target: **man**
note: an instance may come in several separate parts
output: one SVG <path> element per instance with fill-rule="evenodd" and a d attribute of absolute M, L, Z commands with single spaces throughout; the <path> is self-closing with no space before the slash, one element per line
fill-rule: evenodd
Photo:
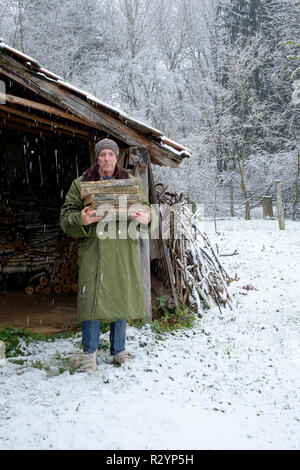
<path fill-rule="evenodd" d="M 121 224 L 116 223 L 116 237 L 102 239 L 98 238 L 96 229 L 101 217 L 96 215 L 96 210 L 89 211 L 88 207 L 84 208 L 80 195 L 80 181 L 97 181 L 103 179 L 125 179 L 134 178 L 140 188 L 144 210 L 135 211 L 129 216 L 145 226 L 150 223 L 151 219 L 150 207 L 138 180 L 117 164 L 119 149 L 116 142 L 106 138 L 98 142 L 95 146 L 96 163 L 84 172 L 82 176 L 74 180 L 67 195 L 61 210 L 60 225 L 63 231 L 68 235 L 79 239 L 78 250 L 78 286 L 77 301 L 78 319 L 82 325 L 83 365 L 84 372 L 91 373 L 97 370 L 96 352 L 99 344 L 100 326 L 100 320 L 110 321 L 110 352 L 114 363 L 118 365 L 133 358 L 125 350 L 126 319 L 145 319 L 145 314 L 138 247 L 138 240 L 122 234 Z"/>

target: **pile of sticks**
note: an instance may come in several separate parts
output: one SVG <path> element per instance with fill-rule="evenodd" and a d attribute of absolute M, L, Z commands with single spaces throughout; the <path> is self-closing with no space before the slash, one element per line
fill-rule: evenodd
<path fill-rule="evenodd" d="M 218 256 L 206 234 L 201 229 L 201 215 L 198 210 L 194 211 L 184 198 L 183 192 L 179 195 L 168 193 L 161 193 L 159 196 L 160 203 L 168 204 L 171 208 L 173 227 L 171 227 L 170 236 L 168 243 L 176 290 L 178 301 L 183 305 L 189 305 L 197 310 L 197 312 L 202 312 L 204 308 L 210 308 L 216 304 L 221 312 L 221 307 L 228 306 L 231 310 L 235 310 L 235 303 L 228 289 L 229 284 L 234 280 L 227 273 L 221 263 Z M 176 210 L 172 211 L 172 204 L 176 204 Z M 174 236 L 173 226 L 176 226 L 176 236 Z"/>

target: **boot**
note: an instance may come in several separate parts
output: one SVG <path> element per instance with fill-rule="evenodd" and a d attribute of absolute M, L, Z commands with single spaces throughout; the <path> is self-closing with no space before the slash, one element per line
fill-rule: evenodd
<path fill-rule="evenodd" d="M 83 353 L 82 361 L 83 371 L 90 375 L 91 374 L 98 370 L 98 368 L 96 358 L 96 350 L 94 353 L 88 354 Z"/>

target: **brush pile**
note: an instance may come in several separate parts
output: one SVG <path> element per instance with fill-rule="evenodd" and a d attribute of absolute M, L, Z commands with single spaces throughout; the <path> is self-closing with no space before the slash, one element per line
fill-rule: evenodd
<path fill-rule="evenodd" d="M 176 290 L 178 301 L 183 305 L 188 305 L 200 312 L 205 308 L 210 308 L 216 304 L 221 312 L 221 307 L 228 306 L 231 310 L 235 310 L 234 301 L 228 289 L 229 284 L 234 280 L 227 273 L 221 263 L 219 258 L 208 237 L 202 230 L 203 215 L 200 207 L 197 211 L 197 206 L 190 204 L 188 200 L 184 199 L 183 192 L 179 195 L 170 193 L 163 190 L 158 195 L 159 204 L 167 204 L 171 210 L 171 225 L 170 236 L 168 243 L 174 279 L 173 279 Z"/>

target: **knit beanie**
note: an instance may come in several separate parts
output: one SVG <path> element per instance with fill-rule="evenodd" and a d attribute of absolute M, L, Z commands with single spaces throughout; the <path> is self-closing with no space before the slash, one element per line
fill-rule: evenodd
<path fill-rule="evenodd" d="M 95 153 L 96 159 L 97 159 L 100 152 L 104 149 L 111 149 L 116 155 L 118 159 L 119 153 L 119 148 L 116 142 L 110 139 L 106 138 L 97 142 L 95 146 Z"/>

